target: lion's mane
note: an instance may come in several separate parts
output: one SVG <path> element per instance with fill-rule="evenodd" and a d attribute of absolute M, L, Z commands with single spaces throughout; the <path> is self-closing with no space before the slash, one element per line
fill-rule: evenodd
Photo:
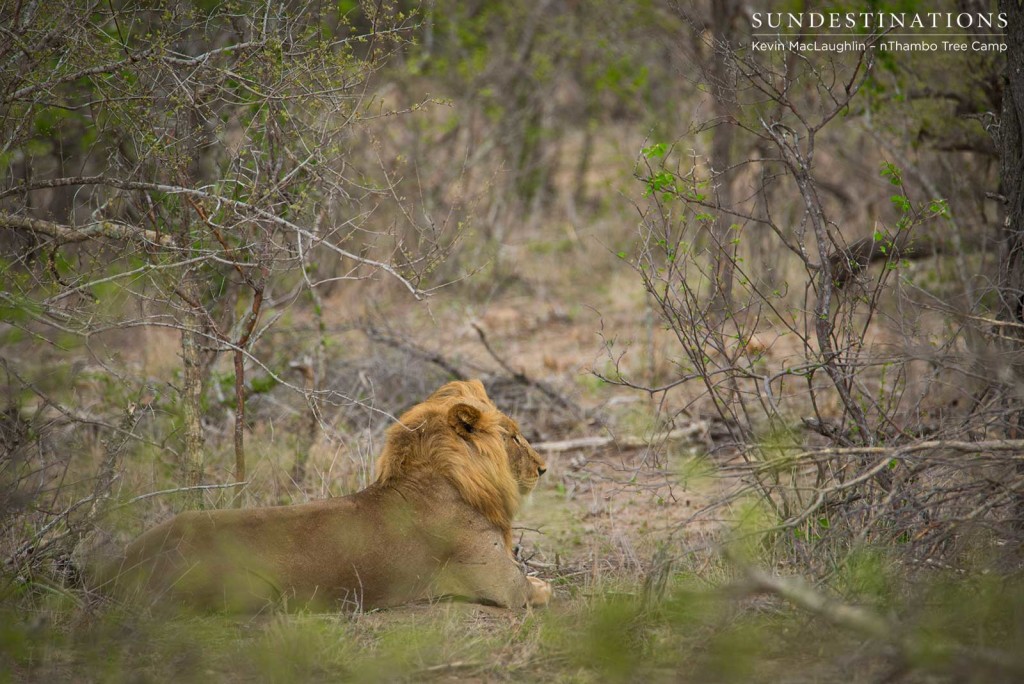
<path fill-rule="evenodd" d="M 378 483 L 385 485 L 401 482 L 412 483 L 432 474 L 441 474 L 455 486 L 465 501 L 476 509 L 501 530 L 507 541 L 511 541 L 511 524 L 521 502 L 517 480 L 512 470 L 504 441 L 510 420 L 496 408 L 479 380 L 451 382 L 402 415 L 398 423 L 389 428 L 385 447 L 377 462 Z M 468 413 L 448 417 L 449 425 L 440 425 L 454 405 L 462 405 Z"/>

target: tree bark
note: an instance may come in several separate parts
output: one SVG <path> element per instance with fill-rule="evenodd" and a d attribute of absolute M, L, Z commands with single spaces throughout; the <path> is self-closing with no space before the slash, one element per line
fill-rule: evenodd
<path fill-rule="evenodd" d="M 186 304 L 187 312 L 184 317 L 181 336 L 183 375 L 181 394 L 184 423 L 184 447 L 180 464 L 184 487 L 197 487 L 203 483 L 204 475 L 204 447 L 205 439 L 201 420 L 202 412 L 202 361 L 200 355 L 200 337 L 199 333 L 201 322 L 196 311 Z M 194 489 L 187 492 L 186 508 L 202 508 L 202 490 Z M 198 300 L 197 287 L 187 274 L 182 285 L 190 299 L 194 302 Z"/>
<path fill-rule="evenodd" d="M 1024 84 L 1024 9 L 1020 0 L 1000 0 L 999 9 L 1006 14 L 1008 23 L 1005 33 L 1007 52 L 1006 76 L 998 138 L 1002 193 L 1006 199 L 1002 241 L 999 291 L 1002 307 L 1001 318 L 1018 323 L 1024 322 L 1024 184 Z M 1010 435 L 1015 438 L 1024 433 L 1024 411 L 1020 410 L 1020 389 L 1010 388 L 1009 406 L 1017 407 L 1007 418 Z M 1015 504 L 1019 530 L 1024 519 L 1024 495 L 1019 495 Z M 1016 351 L 1022 348 L 1019 329 L 1008 333 L 1017 336 Z M 1017 463 L 1016 470 L 1018 474 L 1024 473 L 1024 465 Z"/>
<path fill-rule="evenodd" d="M 1007 77 L 1002 104 L 1002 114 L 999 128 L 1002 194 L 1006 197 L 1006 213 L 1003 226 L 1002 267 L 1000 291 L 1004 317 L 1015 322 L 1024 322 L 1024 11 L 1019 0 L 1001 0 L 999 9 L 1005 13 L 1008 20 L 1005 36 L 1007 45 Z"/>
<path fill-rule="evenodd" d="M 244 371 L 244 352 L 240 349 L 236 349 L 233 354 L 235 381 L 235 392 L 236 406 L 234 432 L 235 481 L 239 483 L 244 482 L 246 477 L 246 463 L 244 447 L 245 398 Z M 244 492 L 244 488 L 240 487 L 236 491 L 232 504 L 236 507 L 241 507 Z"/>
<path fill-rule="evenodd" d="M 713 40 L 710 69 L 711 88 L 716 124 L 713 135 L 711 155 L 711 165 L 714 175 L 714 190 L 717 206 L 729 209 L 734 209 L 731 176 L 729 169 L 732 164 L 732 150 L 734 142 L 734 128 L 732 124 L 736 107 L 736 87 L 734 75 L 729 66 L 732 52 L 735 48 L 733 22 L 738 10 L 738 0 L 721 0 L 712 3 L 711 20 Z M 726 212 L 719 212 L 712 230 L 712 251 L 714 279 L 715 308 L 724 314 L 730 312 L 734 268 L 731 232 L 732 220 Z"/>

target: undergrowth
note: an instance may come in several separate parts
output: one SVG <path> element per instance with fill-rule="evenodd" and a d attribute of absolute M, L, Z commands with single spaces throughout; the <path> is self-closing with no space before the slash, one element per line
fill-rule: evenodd
<path fill-rule="evenodd" d="M 873 638 L 827 614 L 799 609 L 747 582 L 741 568 L 721 567 L 713 583 L 684 570 L 674 573 L 659 593 L 634 577 L 606 578 L 599 586 L 563 583 L 551 608 L 521 613 L 457 603 L 424 604 L 361 614 L 271 613 L 249 617 L 156 613 L 128 606 L 104 604 L 73 589 L 54 590 L 35 583 L 7 584 L 0 614 L 0 671 L 3 681 L 366 681 L 419 681 L 435 679 L 590 682 L 663 681 L 710 682 L 788 681 L 1012 681 L 1024 671 L 1024 582 L 1020 576 L 1001 577 L 981 571 L 968 574 L 940 571 L 911 579 L 887 564 L 882 553 L 855 554 L 835 575 L 828 605 L 871 611 L 892 626 L 891 639 Z"/>

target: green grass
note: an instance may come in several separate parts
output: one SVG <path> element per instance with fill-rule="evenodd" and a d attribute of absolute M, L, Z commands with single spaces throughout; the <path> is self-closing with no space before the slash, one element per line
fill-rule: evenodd
<path fill-rule="evenodd" d="M 1008 681 L 1024 664 L 1021 658 L 1024 582 L 981 575 L 963 580 L 948 576 L 891 594 L 880 614 L 907 624 L 898 637 L 911 645 L 898 660 L 896 644 L 867 641 L 857 634 L 796 610 L 778 600 L 739 592 L 727 573 L 715 573 L 722 581 L 713 585 L 687 570 L 673 574 L 663 594 L 645 596 L 643 586 L 628 578 L 606 579 L 599 584 L 560 583 L 556 602 L 547 610 L 516 612 L 458 603 L 423 604 L 363 614 L 271 614 L 252 617 L 134 613 L 125 606 L 94 606 L 69 600 L 63 593 L 23 591 L 0 605 L 0 681 L 116 681 L 337 682 L 417 681 L 696 682 L 873 681 L 899 667 L 908 666 L 909 681 Z M 875 559 L 859 559 L 840 582 L 850 594 L 844 600 L 868 606 L 879 599 L 878 586 L 865 586 L 860 574 L 878 569 Z M 1001 657 L 1006 667 L 992 665 Z"/>

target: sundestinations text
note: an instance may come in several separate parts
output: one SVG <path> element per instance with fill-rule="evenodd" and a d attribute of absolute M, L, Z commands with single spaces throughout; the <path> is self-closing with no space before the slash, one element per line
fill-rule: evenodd
<path fill-rule="evenodd" d="M 754 12 L 751 16 L 753 29 L 767 28 L 772 29 L 851 29 L 856 28 L 886 30 L 898 28 L 915 29 L 1004 29 L 1009 25 L 1005 13 L 960 13 L 938 12 L 916 13 L 868 12 L 808 12 L 804 13 Z"/>

